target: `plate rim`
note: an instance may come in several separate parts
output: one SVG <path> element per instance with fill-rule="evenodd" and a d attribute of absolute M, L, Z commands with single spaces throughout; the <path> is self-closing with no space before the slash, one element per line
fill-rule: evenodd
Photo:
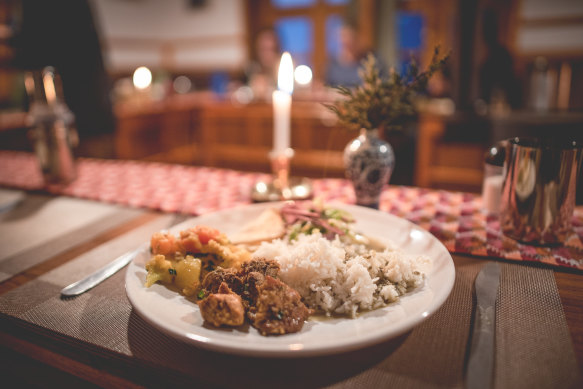
<path fill-rule="evenodd" d="M 404 218 L 386 212 L 352 204 L 331 202 L 326 205 L 355 209 L 360 213 L 368 213 L 398 220 L 414 228 L 437 243 L 440 251 L 447 254 L 447 258 L 445 271 L 446 279 L 441 292 L 422 313 L 407 317 L 405 321 L 399 321 L 392 327 L 392 331 L 387 331 L 359 340 L 344 340 L 338 344 L 334 344 L 323 347 L 313 347 L 308 343 L 299 348 L 282 348 L 282 344 L 277 344 L 278 347 L 266 347 L 264 343 L 257 347 L 245 347 L 236 342 L 228 343 L 222 340 L 214 340 L 192 332 L 177 331 L 173 328 L 163 324 L 162 320 L 155 320 L 151 314 L 142 309 L 142 304 L 136 301 L 137 297 L 131 289 L 130 277 L 135 277 L 131 273 L 132 266 L 136 266 L 139 255 L 134 258 L 126 270 L 125 279 L 125 286 L 126 294 L 132 307 L 139 315 L 146 322 L 162 332 L 176 339 L 203 349 L 237 355 L 260 357 L 271 357 L 288 358 L 325 355 L 356 350 L 384 342 L 396 338 L 413 329 L 433 315 L 445 302 L 450 295 L 455 282 L 455 268 L 452 256 L 443 243 L 427 230 Z M 192 225 L 197 219 L 249 209 L 276 207 L 284 202 L 273 202 L 271 203 L 259 203 L 243 205 L 195 216 L 171 228 L 170 232 L 176 232 Z M 181 299 L 185 296 L 176 295 Z M 383 307 L 376 310 L 387 309 Z"/>

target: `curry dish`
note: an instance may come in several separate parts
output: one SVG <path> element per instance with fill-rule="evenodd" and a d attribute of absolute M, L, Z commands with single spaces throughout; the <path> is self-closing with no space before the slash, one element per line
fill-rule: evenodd
<path fill-rule="evenodd" d="M 422 286 L 431 263 L 428 257 L 408 255 L 396 247 L 360 234 L 354 227 L 355 221 L 349 213 L 314 202 L 306 204 L 287 203 L 277 209 L 269 208 L 241 229 L 231 240 L 223 233 L 213 228 L 199 225 L 182 231 L 176 236 L 167 232 L 155 233 L 151 239 L 152 258 L 147 262 L 146 288 L 156 283 L 175 288 L 198 304 L 200 313 L 206 324 L 217 327 L 238 327 L 248 323 L 264 335 L 280 335 L 300 331 L 308 317 L 315 312 L 331 315 L 341 315 L 354 318 L 358 312 L 380 308 L 393 303 L 411 290 Z"/>
<path fill-rule="evenodd" d="M 236 327 L 244 324 L 246 319 L 263 335 L 278 335 L 300 331 L 304 322 L 312 312 L 301 300 L 301 295 L 278 279 L 279 265 L 276 261 L 251 259 L 251 254 L 244 247 L 232 244 L 225 235 L 215 229 L 204 226 L 197 226 L 183 231 L 176 237 L 170 233 L 157 232 L 151 238 L 152 257 L 146 265 L 147 272 L 146 288 L 158 282 L 164 285 L 177 287 L 184 296 L 197 296 L 200 312 L 205 322 L 217 327 L 224 326 Z"/>

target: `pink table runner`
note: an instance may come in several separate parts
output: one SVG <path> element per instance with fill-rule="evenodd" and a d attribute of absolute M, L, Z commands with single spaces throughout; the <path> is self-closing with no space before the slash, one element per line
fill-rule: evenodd
<path fill-rule="evenodd" d="M 2 151 L 0 155 L 0 185 L 30 190 L 41 190 L 56 194 L 171 212 L 182 212 L 196 215 L 250 203 L 250 192 L 253 185 L 259 178 L 267 178 L 266 174 L 241 172 L 223 169 L 120 160 L 78 159 L 78 180 L 67 186 L 45 188 L 34 154 Z M 583 270 L 583 207 L 577 207 L 573 220 L 573 232 L 563 246 L 550 248 L 522 244 L 500 234 L 498 218 L 483 214 L 481 197 L 473 194 L 396 186 L 388 186 L 382 194 L 380 209 L 407 219 L 430 231 L 452 252 L 522 261 L 542 262 L 546 264 Z M 313 181 L 315 195 L 326 201 L 356 202 L 349 182 L 342 179 L 318 179 Z"/>

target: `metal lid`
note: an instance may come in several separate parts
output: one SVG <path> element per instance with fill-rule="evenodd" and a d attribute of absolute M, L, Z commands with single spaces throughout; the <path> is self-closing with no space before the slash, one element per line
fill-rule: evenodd
<path fill-rule="evenodd" d="M 485 155 L 484 160 L 486 164 L 497 166 L 503 166 L 505 158 L 506 152 L 506 141 L 500 141 L 495 144 L 489 148 Z"/>

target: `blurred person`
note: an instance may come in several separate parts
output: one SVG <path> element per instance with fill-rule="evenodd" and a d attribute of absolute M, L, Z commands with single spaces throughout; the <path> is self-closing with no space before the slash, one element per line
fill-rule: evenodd
<path fill-rule="evenodd" d="M 356 27 L 350 24 L 346 23 L 340 28 L 339 34 L 340 50 L 338 55 L 330 60 L 327 66 L 325 80 L 326 84 L 330 86 L 338 86 L 353 87 L 361 84 L 362 81 L 358 73 L 358 71 L 369 50 L 364 49 L 360 41 Z M 382 77 L 386 76 L 386 69 L 379 57 L 375 55 L 377 65 Z"/>
<path fill-rule="evenodd" d="M 447 62 L 442 69 L 433 74 L 433 75 L 428 81 L 426 90 L 424 95 L 420 96 L 419 102 L 422 106 L 421 110 L 432 112 L 441 115 L 451 115 L 456 111 L 455 103 L 453 99 L 453 84 L 451 67 L 449 62 Z"/>
<path fill-rule="evenodd" d="M 272 91 L 277 88 L 277 76 L 281 53 L 280 43 L 276 31 L 271 27 L 266 27 L 259 31 L 254 41 L 254 51 L 250 62 L 245 69 L 245 76 L 247 85 L 251 87 L 256 97 L 269 99 Z"/>
<path fill-rule="evenodd" d="M 114 157 L 113 138 L 115 123 L 110 97 L 110 81 L 105 71 L 99 39 L 92 11 L 87 0 L 22 0 L 22 23 L 20 31 L 15 38 L 16 57 L 14 65 L 25 70 L 43 69 L 46 65 L 54 67 L 60 76 L 65 102 L 75 115 L 76 125 L 80 138 L 79 154 L 85 156 Z"/>
<path fill-rule="evenodd" d="M 443 69 L 435 73 L 429 80 L 427 86 L 427 93 L 429 97 L 436 98 L 452 98 L 453 89 L 452 82 L 452 73 L 449 62 L 444 65 Z"/>
<path fill-rule="evenodd" d="M 479 97 L 485 101 L 488 105 L 497 104 L 507 105 L 514 109 L 519 107 L 521 103 L 521 86 L 514 72 L 514 67 L 513 58 L 510 52 L 498 39 L 498 19 L 496 13 L 491 9 L 486 9 L 482 16 L 482 35 L 486 48 L 486 58 L 481 65 L 479 71 Z"/>

